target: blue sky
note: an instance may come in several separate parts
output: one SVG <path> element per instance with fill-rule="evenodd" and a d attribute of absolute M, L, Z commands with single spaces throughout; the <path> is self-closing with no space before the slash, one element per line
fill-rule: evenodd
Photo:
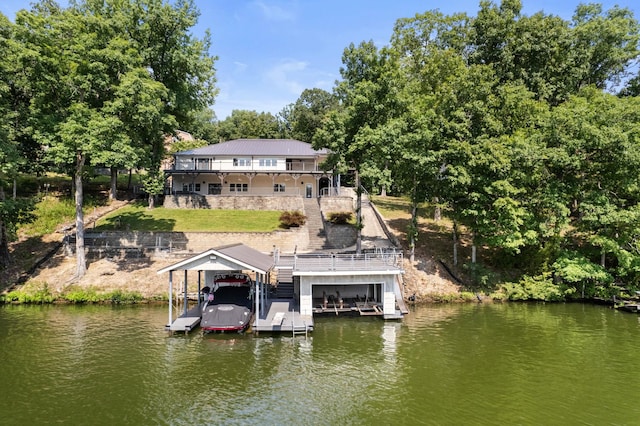
<path fill-rule="evenodd" d="M 216 65 L 217 85 L 220 91 L 212 108 L 219 119 L 225 119 L 235 108 L 276 114 L 287 105 L 296 101 L 303 90 L 309 88 L 319 88 L 330 91 L 338 78 L 342 53 L 349 44 L 372 40 L 379 46 L 388 44 L 395 20 L 436 8 L 446 14 L 465 12 L 475 16 L 480 1 L 449 0 L 445 2 L 429 0 L 245 0 L 195 0 L 202 14 L 194 33 L 201 36 L 208 27 L 212 37 L 211 53 L 219 57 Z M 554 0 L 523 0 L 523 13 L 530 14 L 540 11 L 570 19 L 579 1 Z M 0 12 L 13 20 L 18 9 L 29 8 L 30 0 L 0 0 Z M 607 9 L 616 4 L 634 10 L 636 18 L 640 18 L 640 9 L 636 4 L 637 0 L 599 1 Z"/>

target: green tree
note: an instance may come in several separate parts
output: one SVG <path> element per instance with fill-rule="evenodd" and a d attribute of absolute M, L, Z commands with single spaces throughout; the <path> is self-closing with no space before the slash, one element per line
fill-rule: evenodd
<path fill-rule="evenodd" d="M 211 102 L 215 93 L 213 59 L 208 54 L 208 37 L 201 41 L 190 36 L 189 30 L 197 20 L 198 13 L 191 1 L 182 1 L 172 5 L 159 0 L 110 0 L 100 1 L 89 0 L 75 3 L 65 10 L 49 0 L 36 4 L 31 11 L 21 11 L 16 18 L 17 37 L 25 45 L 25 56 L 33 65 L 29 77 L 34 84 L 31 108 L 36 138 L 43 145 L 48 147 L 47 154 L 59 167 L 70 172 L 75 180 L 77 277 L 85 274 L 83 213 L 83 178 L 85 166 L 105 165 L 115 168 L 132 166 L 136 163 L 146 167 L 150 176 L 160 176 L 159 167 L 164 154 L 164 135 L 173 132 L 177 124 L 188 122 L 190 111 L 203 108 Z M 155 178 L 148 191 L 151 196 L 157 193 Z"/>
<path fill-rule="evenodd" d="M 21 124 L 25 122 L 26 117 L 24 113 L 28 104 L 25 89 L 19 84 L 22 82 L 19 70 L 19 55 L 20 47 L 14 37 L 15 27 L 4 15 L 0 14 L 0 77 L 0 269 L 6 268 L 11 261 L 9 251 L 9 242 L 16 237 L 16 225 L 21 222 L 27 222 L 30 217 L 30 212 L 33 207 L 31 200 L 16 197 L 15 191 L 13 198 L 7 198 L 5 192 L 5 185 L 14 180 L 16 175 L 25 162 L 20 152 L 18 140 L 24 133 Z"/>
<path fill-rule="evenodd" d="M 338 108 L 338 101 L 332 94 L 322 89 L 315 88 L 313 89 L 305 89 L 297 100 L 293 105 L 290 118 L 292 138 L 302 141 L 309 142 L 313 142 L 313 137 L 317 129 L 321 127 L 322 121 L 328 112 Z"/>
<path fill-rule="evenodd" d="M 356 207 L 356 226 L 357 230 L 356 251 L 361 252 L 362 234 L 362 190 L 360 178 L 361 173 L 366 170 L 370 174 L 383 169 L 380 165 L 380 140 L 374 136 L 381 134 L 375 130 L 387 121 L 395 110 L 392 105 L 395 100 L 390 75 L 394 65 L 388 52 L 378 50 L 372 41 L 356 45 L 352 44 L 344 51 L 342 61 L 344 65 L 340 70 L 342 78 L 335 88 L 335 93 L 340 102 L 340 109 L 330 110 L 321 129 L 316 130 L 313 143 L 315 148 L 328 148 L 331 153 L 325 167 L 337 170 L 353 170 L 355 178 L 355 188 L 357 196 Z"/>
<path fill-rule="evenodd" d="M 637 241 L 640 236 L 639 208 L 640 196 L 637 173 L 640 163 L 640 103 L 637 97 L 620 98 L 589 87 L 553 111 L 549 121 L 543 129 L 544 140 L 550 154 L 548 167 L 551 172 L 557 199 L 563 200 L 571 214 L 574 232 L 569 235 L 576 241 L 581 241 L 579 248 L 581 255 L 602 267 L 613 267 L 609 271 L 630 284 L 640 285 L 640 246 Z"/>
<path fill-rule="evenodd" d="M 570 94 L 574 94 L 587 85 L 594 85 L 601 89 L 617 85 L 638 54 L 638 24 L 629 10 L 615 7 L 604 13 L 600 4 L 585 4 L 577 6 L 572 22 L 540 12 L 530 16 L 521 15 L 522 4 L 520 0 L 504 0 L 498 5 L 490 1 L 481 1 L 477 16 L 472 20 L 473 34 L 470 45 L 470 63 L 490 65 L 501 84 L 509 82 L 523 84 L 540 99 L 556 105 L 566 100 Z"/>
<path fill-rule="evenodd" d="M 226 141 L 244 138 L 257 139 L 276 139 L 280 137 L 280 125 L 277 119 L 270 113 L 242 110 L 233 110 L 230 116 L 218 123 L 218 137 L 219 141 Z"/>
<path fill-rule="evenodd" d="M 444 155 L 449 142 L 447 132 L 446 107 L 450 93 L 455 93 L 456 78 L 466 69 L 464 54 L 468 29 L 468 17 L 463 14 L 448 16 L 436 11 L 429 11 L 411 18 L 397 20 L 393 33 L 391 51 L 397 58 L 399 66 L 394 76 L 395 84 L 399 89 L 398 118 L 387 124 L 392 126 L 386 133 L 395 137 L 395 143 L 389 143 L 394 185 L 404 194 L 408 194 L 411 201 L 411 220 L 407 232 L 410 249 L 410 259 L 413 260 L 416 241 L 419 235 L 418 224 L 418 205 L 423 202 L 438 199 L 444 196 L 442 179 L 446 166 Z M 457 262 L 457 246 L 454 241 L 454 263 Z"/>

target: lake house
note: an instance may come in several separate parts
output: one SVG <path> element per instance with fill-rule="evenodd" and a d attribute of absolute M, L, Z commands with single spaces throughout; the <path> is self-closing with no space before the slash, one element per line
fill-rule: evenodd
<path fill-rule="evenodd" d="M 258 196 L 299 196 L 310 198 L 336 194 L 339 187 L 339 178 L 330 171 L 324 171 L 321 166 L 328 154 L 325 149 L 315 150 L 309 143 L 288 139 L 238 139 L 175 153 L 173 164 L 165 172 L 168 184 L 167 193 L 172 195 L 185 194 L 192 194 L 204 196 L 241 196 L 245 195 Z"/>

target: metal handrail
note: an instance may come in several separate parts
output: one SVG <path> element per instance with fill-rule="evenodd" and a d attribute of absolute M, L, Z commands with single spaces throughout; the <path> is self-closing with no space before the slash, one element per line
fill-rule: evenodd
<path fill-rule="evenodd" d="M 299 272 L 326 271 L 352 271 L 356 270 L 373 271 L 401 270 L 403 262 L 403 253 L 395 250 L 373 253 L 355 254 L 298 254 L 294 256 L 294 261 L 293 270 Z"/>

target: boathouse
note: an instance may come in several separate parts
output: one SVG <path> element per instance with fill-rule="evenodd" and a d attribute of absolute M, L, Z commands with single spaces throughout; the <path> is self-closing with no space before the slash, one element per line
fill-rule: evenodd
<path fill-rule="evenodd" d="M 222 273 L 250 273 L 254 279 L 254 317 L 251 328 L 254 333 L 271 332 L 307 333 L 313 329 L 313 315 L 331 314 L 336 315 L 345 314 L 378 316 L 387 320 L 400 319 L 408 312 L 403 301 L 402 266 L 403 254 L 395 250 L 376 251 L 362 254 L 326 253 L 302 254 L 280 254 L 277 250 L 269 256 L 242 244 L 235 244 L 211 249 L 159 270 L 158 274 L 169 273 L 169 291 L 171 302 L 169 306 L 169 320 L 165 329 L 174 332 L 178 331 L 189 332 L 199 325 L 202 300 L 201 287 L 212 287 L 214 275 Z M 182 313 L 174 318 L 173 306 L 174 294 L 174 274 L 180 271 L 184 273 L 182 289 L 178 289 L 175 300 L 183 299 Z M 190 307 L 187 277 L 187 271 L 197 271 L 198 289 Z"/>

